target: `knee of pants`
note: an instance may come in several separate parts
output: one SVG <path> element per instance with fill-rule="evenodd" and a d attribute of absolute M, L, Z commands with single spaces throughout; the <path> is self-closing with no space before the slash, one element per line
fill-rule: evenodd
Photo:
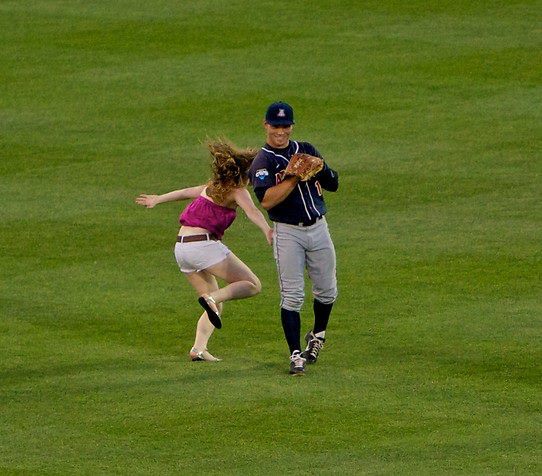
<path fill-rule="evenodd" d="M 338 291 L 336 287 L 334 287 L 326 290 L 313 290 L 313 294 L 314 298 L 324 304 L 332 304 L 337 299 Z"/>
<path fill-rule="evenodd" d="M 291 311 L 295 311 L 299 312 L 303 306 L 304 300 L 304 295 L 296 293 L 285 293 L 283 292 L 281 296 L 281 307 Z"/>

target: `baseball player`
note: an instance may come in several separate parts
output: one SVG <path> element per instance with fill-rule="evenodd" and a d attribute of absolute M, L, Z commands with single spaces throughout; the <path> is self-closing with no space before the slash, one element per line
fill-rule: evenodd
<path fill-rule="evenodd" d="M 290 140 L 294 122 L 293 108 L 288 104 L 283 102 L 275 102 L 268 107 L 264 122 L 266 141 L 249 168 L 249 176 L 256 196 L 274 224 L 275 235 L 273 245 L 279 280 L 281 299 L 281 322 L 290 353 L 290 375 L 304 375 L 305 362 L 315 363 L 324 344 L 327 325 L 333 304 L 337 296 L 336 269 L 336 255 L 325 218 L 326 208 L 322 190 L 333 191 L 338 190 L 338 174 L 325 163 L 316 148 L 309 143 Z M 304 301 L 304 271 L 305 267 L 312 283 L 314 322 L 313 328 L 305 334 L 306 348 L 302 352 L 300 311 Z M 305 153 L 320 158 L 320 171 L 306 181 L 296 175 L 289 175 L 287 170 L 290 162 L 297 153 Z"/>

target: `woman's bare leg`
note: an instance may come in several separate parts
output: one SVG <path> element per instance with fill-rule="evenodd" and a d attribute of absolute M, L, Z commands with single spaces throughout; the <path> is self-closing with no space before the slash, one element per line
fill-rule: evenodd
<path fill-rule="evenodd" d="M 219 289 L 218 284 L 215 277 L 205 271 L 204 271 L 185 274 L 189 282 L 199 295 L 207 295 Z M 215 328 L 210 322 L 205 311 L 200 317 L 197 323 L 195 341 L 193 347 L 199 351 L 204 351 L 207 347 L 208 341 L 212 334 Z M 221 312 L 222 305 L 218 303 L 218 311 Z"/>
<path fill-rule="evenodd" d="M 230 253 L 224 260 L 206 269 L 207 272 L 229 283 L 225 287 L 215 289 L 207 293 L 217 303 L 221 303 L 228 300 L 245 298 L 253 296 L 257 294 L 261 291 L 261 283 L 257 276 L 252 272 L 250 268 L 233 253 Z"/>
<path fill-rule="evenodd" d="M 248 266 L 232 253 L 229 253 L 227 257 L 222 261 L 202 271 L 185 274 L 188 280 L 199 296 L 207 298 L 212 298 L 216 304 L 208 301 L 208 304 L 221 314 L 222 308 L 222 302 L 229 300 L 246 298 L 258 294 L 261 290 L 261 284 L 256 275 L 252 272 Z M 208 341 L 215 328 L 210 321 L 205 311 L 198 320 L 194 348 L 200 351 L 206 349 Z M 215 277 L 217 277 L 229 283 L 229 284 L 220 289 Z"/>

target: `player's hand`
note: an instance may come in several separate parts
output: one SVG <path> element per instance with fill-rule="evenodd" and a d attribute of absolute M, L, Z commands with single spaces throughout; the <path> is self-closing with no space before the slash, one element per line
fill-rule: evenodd
<path fill-rule="evenodd" d="M 269 245 L 272 245 L 273 243 L 274 235 L 274 231 L 271 227 L 266 233 L 266 238 Z"/>
<path fill-rule="evenodd" d="M 147 208 L 153 208 L 158 202 L 158 195 L 153 195 L 141 194 L 136 198 L 135 202 L 140 205 L 144 206 Z"/>

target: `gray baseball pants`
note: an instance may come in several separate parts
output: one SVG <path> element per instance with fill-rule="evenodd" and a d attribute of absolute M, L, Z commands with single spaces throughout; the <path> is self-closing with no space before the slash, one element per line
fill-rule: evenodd
<path fill-rule="evenodd" d="M 281 307 L 288 310 L 300 312 L 303 304 L 305 292 L 304 279 L 304 273 L 305 267 L 312 284 L 312 291 L 314 298 L 325 304 L 330 304 L 334 302 L 337 296 L 336 263 L 336 258 L 334 246 L 330 236 L 325 216 L 313 225 L 305 227 L 280 223 L 275 223 L 274 255 L 277 266 L 281 297 Z"/>

